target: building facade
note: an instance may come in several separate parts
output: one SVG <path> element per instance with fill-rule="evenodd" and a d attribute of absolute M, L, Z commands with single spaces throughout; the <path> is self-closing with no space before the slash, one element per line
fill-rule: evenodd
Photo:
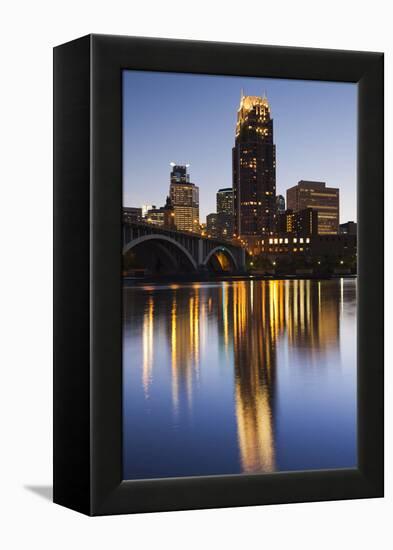
<path fill-rule="evenodd" d="M 254 254 L 262 254 L 271 257 L 299 255 L 307 256 L 311 258 L 338 257 L 346 258 L 356 256 L 357 252 L 357 239 L 355 235 L 313 235 L 305 237 L 279 234 L 269 237 L 262 238 L 256 241 L 256 245 L 259 251 Z"/>
<path fill-rule="evenodd" d="M 142 208 L 134 207 L 123 207 L 123 223 L 137 223 L 142 221 Z"/>
<path fill-rule="evenodd" d="M 273 233 L 275 229 L 276 203 L 276 153 L 273 138 L 273 122 L 267 97 L 251 96 L 246 96 L 242 94 L 237 116 L 235 145 L 232 150 L 234 218 L 235 224 L 234 233 L 249 244 L 257 237 Z"/>
<path fill-rule="evenodd" d="M 216 197 L 216 201 L 217 213 L 222 213 L 227 214 L 233 216 L 233 188 L 222 188 L 217 191 Z"/>
<path fill-rule="evenodd" d="M 233 188 L 223 188 L 219 189 L 216 195 L 217 218 L 219 233 L 218 237 L 226 239 L 232 239 L 234 231 L 234 222 L 233 199 Z"/>
<path fill-rule="evenodd" d="M 288 209 L 281 213 L 277 213 L 276 233 L 294 234 L 303 236 L 310 235 L 318 235 L 318 212 L 310 207 L 296 212 L 290 209 Z"/>
<path fill-rule="evenodd" d="M 285 207 L 285 199 L 283 195 L 277 195 L 276 202 L 276 208 L 277 214 L 279 214 L 285 212 L 286 208 Z"/>
<path fill-rule="evenodd" d="M 319 235 L 318 226 L 318 211 L 312 208 L 305 208 L 295 213 L 295 231 L 298 236 L 315 235 Z"/>
<path fill-rule="evenodd" d="M 352 221 L 347 222 L 339 225 L 339 233 L 341 234 L 352 235 L 356 235 L 357 233 L 357 223 Z"/>
<path fill-rule="evenodd" d="M 233 217 L 225 213 L 212 213 L 206 216 L 206 235 L 213 238 L 222 239 L 233 240 Z"/>
<path fill-rule="evenodd" d="M 339 230 L 339 189 L 327 187 L 325 182 L 308 181 L 300 180 L 297 185 L 287 190 L 287 208 L 296 212 L 308 208 L 312 208 L 318 212 L 318 233 L 322 235 L 334 234 L 338 234 Z"/>
<path fill-rule="evenodd" d="M 218 217 L 217 213 L 211 213 L 206 216 L 206 236 L 213 238 L 218 238 L 219 234 L 219 230 Z"/>
<path fill-rule="evenodd" d="M 187 171 L 188 165 L 176 165 L 174 163 L 170 176 L 170 184 L 169 197 L 174 210 L 174 222 L 177 230 L 182 231 L 186 231 L 199 232 L 199 189 L 195 184 L 190 182 L 189 175 Z"/>
<path fill-rule="evenodd" d="M 165 206 L 158 208 L 154 206 L 150 209 L 147 212 L 145 220 L 149 223 L 171 229 L 175 229 L 175 215 L 174 208 L 172 204 L 169 195 L 166 200 Z"/>

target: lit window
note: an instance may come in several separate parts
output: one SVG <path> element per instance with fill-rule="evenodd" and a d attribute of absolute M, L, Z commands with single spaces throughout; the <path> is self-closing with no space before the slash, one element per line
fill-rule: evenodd
<path fill-rule="evenodd" d="M 310 238 L 306 238 L 306 243 L 310 243 Z"/>
<path fill-rule="evenodd" d="M 273 239 L 271 238 L 269 238 L 269 244 L 273 244 Z"/>
<path fill-rule="evenodd" d="M 293 238 L 293 243 L 297 243 L 297 238 Z"/>
<path fill-rule="evenodd" d="M 274 240 L 274 244 L 278 244 L 278 240 L 276 237 Z"/>
<path fill-rule="evenodd" d="M 281 243 L 282 245 L 283 240 L 281 237 L 279 240 L 280 245 Z"/>
<path fill-rule="evenodd" d="M 288 238 L 285 238 L 284 241 L 285 244 L 288 244 Z"/>

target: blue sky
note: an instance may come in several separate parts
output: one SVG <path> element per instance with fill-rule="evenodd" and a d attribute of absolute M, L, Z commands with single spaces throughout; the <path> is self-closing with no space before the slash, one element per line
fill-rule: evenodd
<path fill-rule="evenodd" d="M 246 95 L 261 95 L 266 91 L 274 122 L 274 138 L 277 160 L 277 192 L 286 196 L 286 190 L 302 179 L 325 181 L 328 186 L 340 188 L 340 223 L 357 219 L 356 204 L 357 129 L 357 84 L 309 81 L 134 71 L 123 72 L 123 203 L 127 206 L 140 206 L 144 204 L 163 205 L 169 189 L 170 162 L 189 163 L 190 180 L 200 187 L 200 218 L 202 222 L 207 214 L 215 211 L 216 192 L 220 187 L 232 187 L 231 151 L 234 144 L 236 117 L 242 87 Z"/>

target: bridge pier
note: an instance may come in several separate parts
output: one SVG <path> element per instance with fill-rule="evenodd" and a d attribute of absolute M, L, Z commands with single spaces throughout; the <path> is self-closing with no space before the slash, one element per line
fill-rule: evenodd
<path fill-rule="evenodd" d="M 203 263 L 204 254 L 203 252 L 204 244 L 202 239 L 199 239 L 198 242 L 198 266 L 201 267 Z"/>

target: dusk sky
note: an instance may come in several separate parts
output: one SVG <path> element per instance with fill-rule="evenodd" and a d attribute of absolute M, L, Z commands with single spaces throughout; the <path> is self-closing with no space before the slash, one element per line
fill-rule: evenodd
<path fill-rule="evenodd" d="M 216 193 L 219 188 L 232 186 L 232 148 L 234 144 L 236 119 L 242 87 L 245 95 L 262 95 L 265 91 L 270 104 L 276 148 L 277 165 L 276 170 L 277 193 L 286 196 L 286 190 L 302 179 L 324 181 L 328 186 L 340 188 L 340 223 L 357 219 L 356 204 L 357 130 L 357 84 L 293 80 L 219 76 L 133 71 L 123 71 L 123 202 L 125 206 L 140 206 L 144 204 L 164 205 L 169 189 L 170 162 L 189 163 L 190 180 L 199 186 L 200 210 L 200 221 L 205 222 L 206 214 L 216 211 Z"/>

